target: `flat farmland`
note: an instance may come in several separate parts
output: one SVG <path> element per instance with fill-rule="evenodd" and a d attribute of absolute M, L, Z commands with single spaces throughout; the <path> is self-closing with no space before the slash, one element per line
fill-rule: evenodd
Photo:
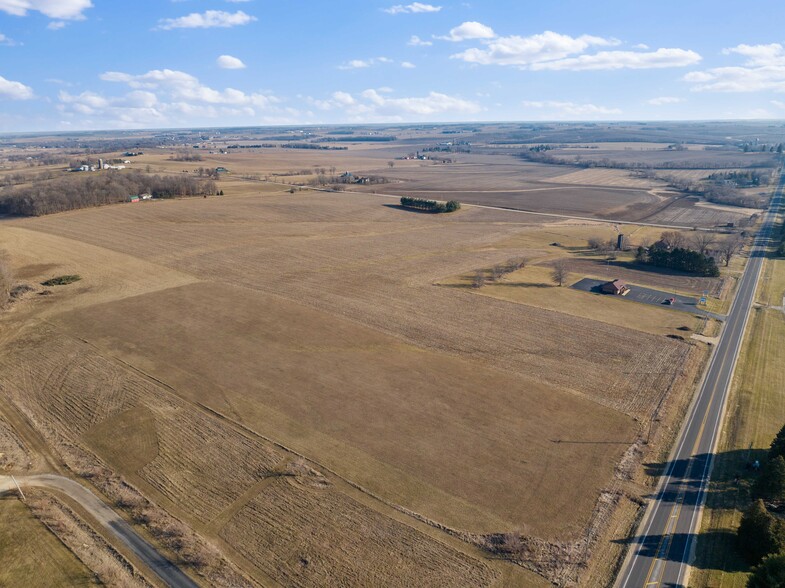
<path fill-rule="evenodd" d="M 468 555 L 344 495 L 335 484 L 302 463 L 299 458 L 179 398 L 167 388 L 119 362 L 96 352 L 96 347 L 75 340 L 52 325 L 30 331 L 16 342 L 13 352 L 3 356 L 0 387 L 5 399 L 17 406 L 56 449 L 64 444 L 95 452 L 107 464 L 155 500 L 204 533 L 220 535 L 229 547 L 248 554 L 253 566 L 247 572 L 265 586 L 269 577 L 305 576 L 297 585 L 316 586 L 319 578 L 358 578 L 404 564 L 412 575 L 419 569 L 436 584 L 475 586 L 491 584 L 499 574 L 475 555 Z M 323 529 L 320 539 L 297 551 L 298 559 L 290 552 L 299 546 L 281 542 L 280 531 L 287 521 L 307 521 L 312 529 Z M 356 548 L 351 552 L 330 546 L 359 544 L 357 533 L 371 526 L 384 545 L 382 550 Z M 274 495 L 288 508 L 285 517 L 260 521 L 254 514 L 269 509 Z M 322 508 L 317 510 L 307 496 L 316 496 Z M 263 553 L 252 550 L 272 540 Z M 273 570 L 266 564 L 271 557 L 277 564 Z M 8 573 L 19 573 L 12 565 Z M 297 489 L 308 488 L 305 496 Z"/>
<path fill-rule="evenodd" d="M 495 244 L 519 234 L 541 230 L 534 217 L 478 209 L 461 211 L 457 216 L 426 215 L 390 208 L 377 198 L 355 194 L 304 193 L 293 195 L 169 202 L 104 208 L 19 222 L 19 227 L 29 227 L 120 251 L 129 251 L 149 262 L 204 280 L 216 280 L 281 296 L 330 313 L 343 316 L 418 345 L 487 362 L 490 366 L 547 382 L 608 404 L 606 380 L 617 353 L 620 366 L 641 352 L 672 353 L 671 345 L 628 329 L 626 336 L 642 339 L 631 345 L 594 322 L 562 321 L 546 312 L 490 300 L 479 307 L 471 294 L 431 286 L 441 278 L 493 265 L 521 252 L 520 247 L 500 248 Z M 581 340 L 606 336 L 611 340 L 606 353 L 584 346 Z M 506 324 L 504 315 L 530 328 L 494 330 L 480 325 Z M 533 325 L 554 331 L 554 341 L 542 341 Z M 576 365 L 574 376 L 559 367 L 567 356 Z M 632 384 L 626 384 L 620 392 L 630 391 Z M 467 328 L 467 319 L 478 327 Z"/>
<path fill-rule="evenodd" d="M 222 536 L 242 553 L 282 585 L 300 587 L 335 585 L 381 586 L 433 586 L 440 585 L 491 586 L 498 577 L 498 572 L 461 553 L 451 550 L 402 524 L 387 518 L 328 486 L 320 486 L 280 478 L 273 480 L 229 522 L 222 532 Z M 367 566 L 358 569 L 357 560 L 367 562 Z M 418 559 L 411 558 L 410 553 L 418 553 Z"/>
<path fill-rule="evenodd" d="M 21 275 L 35 281 L 57 273 L 80 273 L 83 281 L 25 301 L 4 319 L 20 325 L 29 317 L 45 317 L 3 339 L 0 389 L 54 444 L 75 445 L 96 456 L 171 511 L 238 552 L 258 576 L 317 586 L 324 577 L 355 579 L 400 568 L 402 577 L 443 578 L 441 583 L 479 585 L 499 582 L 498 568 L 411 530 L 413 523 L 393 524 L 383 512 L 390 504 L 461 532 L 483 534 L 516 531 L 555 543 L 578 540 L 591 521 L 602 493 L 615 484 L 618 462 L 640 434 L 640 426 L 679 377 L 692 346 L 622 318 L 614 324 L 438 285 L 445 279 L 523 255 L 547 255 L 552 240 L 580 243 L 598 227 L 547 223 L 532 215 L 468 208 L 451 215 L 427 215 L 399 209 L 377 196 L 359 193 L 252 191 L 236 195 L 119 205 L 22 220 L 5 220 L 0 244 L 9 250 Z M 288 476 L 298 453 L 335 485 L 326 490 Z M 356 529 L 386 529 L 355 553 L 340 547 L 356 544 Z M 365 490 L 378 504 L 358 503 L 339 487 L 343 480 Z M 305 520 L 315 531 L 301 531 Z"/>
<path fill-rule="evenodd" d="M 351 189 L 367 192 L 375 191 L 442 200 L 455 199 L 466 203 L 599 218 L 613 216 L 617 218 L 634 220 L 649 214 L 669 199 L 652 193 L 648 187 L 621 186 L 622 182 L 618 174 L 611 174 L 612 186 L 578 186 L 570 180 L 563 184 L 558 183 L 561 175 L 571 175 L 575 170 L 558 166 L 546 166 L 509 159 L 509 163 L 483 164 L 478 163 L 432 164 L 380 172 L 395 183 L 379 186 L 355 187 Z"/>
<path fill-rule="evenodd" d="M 721 227 L 731 223 L 737 224 L 750 218 L 751 214 L 759 214 L 761 210 L 710 204 L 702 202 L 697 202 L 693 199 L 683 198 L 673 202 L 668 206 L 645 218 L 646 222 L 661 224 L 669 224 L 683 226 L 710 227 Z"/>
<path fill-rule="evenodd" d="M 551 181 L 563 184 L 571 184 L 583 186 L 602 186 L 617 187 L 638 188 L 648 190 L 658 187 L 663 187 L 662 183 L 649 179 L 638 177 L 632 171 L 609 168 L 601 168 L 581 169 L 577 171 L 570 171 L 568 167 L 565 173 L 543 181 Z"/>
<path fill-rule="evenodd" d="M 644 163 L 655 168 L 678 168 L 682 166 L 692 168 L 703 165 L 726 168 L 773 167 L 777 158 L 777 154 L 756 152 L 744 153 L 737 150 L 728 151 L 716 150 L 696 150 L 690 149 L 682 151 L 664 149 L 640 150 L 629 149 L 613 150 L 601 148 L 597 149 L 573 150 L 552 150 L 548 154 L 571 161 L 577 157 L 583 161 L 599 161 L 604 159 L 624 163 Z"/>

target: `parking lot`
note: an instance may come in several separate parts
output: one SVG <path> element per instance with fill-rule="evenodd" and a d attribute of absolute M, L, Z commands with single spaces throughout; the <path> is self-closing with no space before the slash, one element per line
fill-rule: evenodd
<path fill-rule="evenodd" d="M 616 296 L 616 297 L 656 306 L 719 318 L 724 318 L 699 307 L 697 298 L 683 296 L 670 292 L 647 288 L 631 284 L 627 284 L 630 290 L 625 296 Z M 573 288 L 606 296 L 615 296 L 612 294 L 603 294 L 599 288 L 608 281 L 585 278 L 572 285 Z M 672 298 L 676 300 L 670 305 L 664 302 Z"/>

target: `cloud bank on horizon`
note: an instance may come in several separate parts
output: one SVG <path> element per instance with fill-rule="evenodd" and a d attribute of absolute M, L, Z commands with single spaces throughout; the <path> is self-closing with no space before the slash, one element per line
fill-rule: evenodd
<path fill-rule="evenodd" d="M 0 0 L 0 131 L 242 125 L 507 120 L 601 120 L 777 117 L 785 110 L 785 100 L 775 99 L 785 91 L 785 47 L 765 10 L 747 11 L 729 2 L 719 16 L 667 0 L 655 9 L 610 0 L 602 11 L 608 18 L 598 19 L 595 8 L 576 1 L 554 2 L 534 13 L 512 0 L 498 0 L 491 8 L 455 2 L 398 4 L 348 0 L 343 11 L 308 1 L 297 11 L 252 0 L 140 0 L 130 9 L 107 0 Z M 743 31 L 754 31 L 754 39 L 745 38 Z M 776 1 L 761 0 L 776 10 Z"/>

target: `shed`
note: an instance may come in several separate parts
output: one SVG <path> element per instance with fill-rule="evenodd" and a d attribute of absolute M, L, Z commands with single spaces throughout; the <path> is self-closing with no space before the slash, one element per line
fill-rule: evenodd
<path fill-rule="evenodd" d="M 627 294 L 630 290 L 624 281 L 619 279 L 614 280 L 603 284 L 600 288 L 601 292 L 608 294 L 619 295 L 623 296 Z"/>

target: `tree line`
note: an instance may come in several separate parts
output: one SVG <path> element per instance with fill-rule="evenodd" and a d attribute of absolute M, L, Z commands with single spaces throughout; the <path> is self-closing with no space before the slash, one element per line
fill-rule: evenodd
<path fill-rule="evenodd" d="M 461 208 L 460 202 L 453 200 L 445 202 L 409 197 L 401 197 L 400 202 L 401 206 L 411 208 L 438 213 L 446 213 L 453 212 Z"/>
<path fill-rule="evenodd" d="M 667 249 L 663 247 L 653 246 L 647 250 L 640 246 L 636 252 L 636 261 L 639 263 L 687 272 L 702 276 L 719 277 L 719 269 L 714 259 L 703 253 L 686 248 L 677 247 L 672 249 Z"/>
<path fill-rule="evenodd" d="M 125 201 L 129 196 L 149 193 L 155 198 L 168 198 L 213 195 L 217 193 L 214 181 L 198 179 L 185 174 L 171 175 L 152 175 L 136 171 L 122 173 L 114 171 L 105 171 L 99 173 L 69 174 L 65 177 L 50 181 L 36 181 L 31 185 L 0 190 L 0 213 L 25 216 L 37 216 Z"/>
<path fill-rule="evenodd" d="M 779 512 L 785 504 L 785 427 L 783 427 L 772 442 L 759 474 L 752 487 L 752 496 L 754 500 L 744 513 L 737 531 L 738 548 L 748 563 L 756 566 L 747 584 L 748 588 L 769 588 L 785 586 L 785 520 L 772 512 Z"/>

